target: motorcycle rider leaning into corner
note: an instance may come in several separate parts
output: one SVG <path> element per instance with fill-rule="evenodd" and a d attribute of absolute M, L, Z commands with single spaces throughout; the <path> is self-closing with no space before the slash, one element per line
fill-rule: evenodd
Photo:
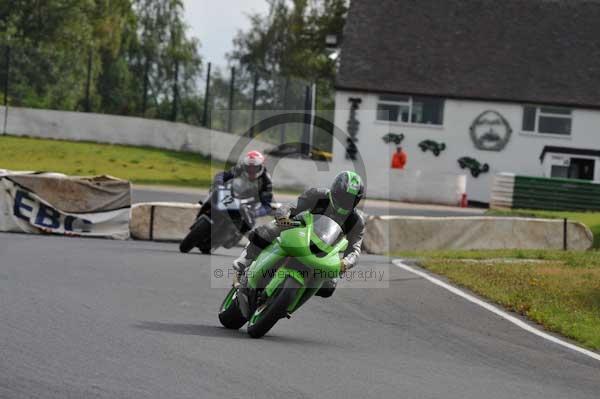
<path fill-rule="evenodd" d="M 259 226 L 252 230 L 249 236 L 249 242 L 239 258 L 233 261 L 233 268 L 237 271 L 234 275 L 234 286 L 240 286 L 240 277 L 264 249 L 268 247 L 280 234 L 284 230 L 290 227 L 289 221 L 305 210 L 315 214 L 321 214 L 329 217 L 340 225 L 348 241 L 348 247 L 342 258 L 341 272 L 343 273 L 355 266 L 360 255 L 365 226 L 364 220 L 356 208 L 364 196 L 364 185 L 359 175 L 350 171 L 346 171 L 337 175 L 329 189 L 323 188 L 311 188 L 299 196 L 296 207 L 288 203 L 275 211 L 275 220 L 268 224 Z M 331 296 L 336 286 L 336 280 L 327 280 L 315 295 L 323 297 Z"/>
<path fill-rule="evenodd" d="M 241 177 L 247 180 L 250 184 L 255 186 L 252 191 L 256 192 L 261 205 L 255 212 L 255 216 L 259 217 L 267 215 L 271 212 L 271 203 L 273 198 L 271 177 L 264 164 L 265 160 L 264 156 L 258 151 L 249 151 L 245 156 L 238 164 L 229 170 L 221 172 L 214 176 L 214 186 L 222 186 L 228 181 L 237 177 Z"/>

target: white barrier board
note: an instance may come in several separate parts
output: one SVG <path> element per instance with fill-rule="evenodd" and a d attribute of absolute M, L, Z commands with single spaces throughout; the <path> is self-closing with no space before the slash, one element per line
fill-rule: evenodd
<path fill-rule="evenodd" d="M 59 209 L 36 193 L 15 181 L 18 175 L 5 174 L 0 176 L 0 231 L 37 234 L 51 234 L 108 238 L 125 240 L 129 238 L 129 222 L 130 206 L 112 210 L 95 210 L 91 212 L 69 212 Z M 60 177 L 39 175 L 40 178 L 55 179 Z"/>

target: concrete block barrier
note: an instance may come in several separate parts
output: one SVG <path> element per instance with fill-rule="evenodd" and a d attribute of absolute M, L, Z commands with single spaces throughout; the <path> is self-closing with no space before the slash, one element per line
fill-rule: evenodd
<path fill-rule="evenodd" d="M 201 205 L 196 204 L 176 202 L 154 202 L 152 203 L 140 203 L 136 204 L 132 207 L 130 219 L 130 226 L 131 238 L 138 240 L 152 241 L 179 242 L 187 235 L 191 226 L 194 222 Z M 259 217 L 256 221 L 256 225 L 260 225 L 272 221 L 272 216 Z M 247 244 L 248 240 L 244 237 L 237 245 L 242 246 Z"/>
<path fill-rule="evenodd" d="M 446 218 L 428 217 L 409 217 L 380 216 L 368 218 L 364 246 L 367 252 L 375 254 L 386 254 L 391 252 L 421 250 L 434 250 L 503 249 L 563 249 L 565 243 L 569 250 L 589 250 L 593 243 L 593 235 L 589 228 L 582 223 L 570 221 L 565 226 L 563 220 L 522 218 L 474 217 L 450 217 Z"/>
<path fill-rule="evenodd" d="M 134 205 L 131 210 L 130 227 L 131 237 L 138 240 L 161 241 L 173 242 L 182 240 L 189 233 L 189 228 L 193 223 L 200 208 L 200 205 L 196 204 L 169 202 L 156 202 L 154 203 L 142 203 Z"/>
<path fill-rule="evenodd" d="M 45 138 L 140 146 L 144 146 L 179 151 L 200 153 L 215 160 L 238 162 L 234 155 L 240 155 L 251 149 L 263 151 L 273 148 L 273 145 L 257 139 L 251 140 L 233 134 L 180 123 L 134 117 L 88 113 L 14 107 L 10 107 L 7 120 L 7 133 L 12 135 Z M 240 154 L 232 154 L 232 149 L 240 145 Z"/>

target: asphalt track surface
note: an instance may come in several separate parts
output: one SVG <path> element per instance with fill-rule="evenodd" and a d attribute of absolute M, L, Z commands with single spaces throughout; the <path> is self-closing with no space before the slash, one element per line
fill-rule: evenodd
<path fill-rule="evenodd" d="M 484 213 L 484 209 L 478 209 L 470 208 L 464 209 L 456 207 L 428 205 L 410 204 L 380 201 L 367 201 L 364 210 L 371 215 L 391 215 L 414 216 L 444 217 L 453 216 L 480 216 Z M 205 198 L 206 190 L 202 190 L 179 188 L 167 188 L 157 187 L 139 186 L 132 189 L 132 200 L 134 203 L 147 202 L 176 202 L 195 203 Z M 281 194 L 275 193 L 275 201 L 280 202 L 295 202 L 295 196 L 288 194 Z"/>
<path fill-rule="evenodd" d="M 211 288 L 211 264 L 228 265 L 236 251 L 218 251 L 213 256 L 179 254 L 175 244 L 0 234 L 0 398 L 373 398 L 570 398 L 598 398 L 600 387 L 600 362 L 545 341 L 417 276 L 390 265 L 388 258 L 364 256 L 358 270 L 388 270 L 389 289 L 339 289 L 331 299 L 314 298 L 289 320 L 282 320 L 263 340 L 252 340 L 243 330 L 231 331 L 221 328 L 216 314 L 226 290 Z"/>

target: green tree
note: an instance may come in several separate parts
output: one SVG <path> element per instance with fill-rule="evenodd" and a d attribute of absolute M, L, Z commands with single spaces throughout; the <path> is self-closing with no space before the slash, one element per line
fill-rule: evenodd
<path fill-rule="evenodd" d="M 0 42 L 11 47 L 12 70 L 11 79 L 11 98 L 13 103 L 52 108 L 59 107 L 74 108 L 81 95 L 83 86 L 78 76 L 85 72 L 85 63 L 81 60 L 80 49 L 92 40 L 94 31 L 89 21 L 89 15 L 94 6 L 94 2 L 87 0 L 72 0 L 38 1 L 15 0 L 3 4 L 0 14 Z"/>
<path fill-rule="evenodd" d="M 199 54 L 199 43 L 197 39 L 187 37 L 186 32 L 187 28 L 183 21 L 183 4 L 181 0 L 136 0 L 136 8 L 139 20 L 139 48 L 135 50 L 136 68 L 141 78 L 141 112 L 148 116 L 175 119 L 177 107 L 183 97 L 194 96 L 197 89 L 195 80 L 201 71 L 201 58 Z M 165 104 L 171 104 L 170 111 Z"/>
<path fill-rule="evenodd" d="M 107 113 L 113 113 L 127 115 L 134 113 L 139 102 L 135 84 L 136 77 L 130 63 L 130 52 L 137 44 L 137 19 L 130 0 L 96 0 L 96 5 L 91 19 L 94 27 L 94 42 L 89 44 L 89 50 L 93 60 L 92 68 L 93 74 L 92 96 L 94 105 L 92 109 Z"/>
<path fill-rule="evenodd" d="M 306 84 L 317 83 L 317 109 L 322 117 L 332 118 L 334 106 L 334 86 L 336 71 L 336 62 L 330 58 L 326 43 L 326 36 L 332 34 L 341 38 L 348 9 L 348 0 L 291 0 L 268 0 L 270 7 L 269 15 L 254 14 L 250 16 L 251 27 L 246 31 L 239 31 L 234 40 L 234 49 L 228 56 L 231 63 L 249 71 L 249 75 L 260 74 L 262 90 L 259 95 L 264 95 L 262 103 L 264 107 L 296 109 L 304 107 L 304 90 Z M 324 132 L 317 132 L 315 142 L 316 147 L 327 149 L 331 148 L 331 136 Z M 253 79 L 246 77 L 244 82 L 247 90 Z"/>
<path fill-rule="evenodd" d="M 301 0 L 294 0 L 290 2 L 278 0 L 267 0 L 270 4 L 270 15 L 255 14 L 250 16 L 251 27 L 246 31 L 239 31 L 234 41 L 234 49 L 228 56 L 231 61 L 245 66 L 252 71 L 293 76 L 315 81 L 320 79 L 335 80 L 335 62 L 329 58 L 325 40 L 327 35 L 334 34 L 341 37 L 347 12 L 347 0 L 319 0 L 315 1 Z"/>
<path fill-rule="evenodd" d="M 141 113 L 152 117 L 171 118 L 186 114 L 177 112 L 183 97 L 195 96 L 195 83 L 201 67 L 198 41 L 187 36 L 183 16 L 183 2 L 179 0 L 15 0 L 8 2 L 0 2 L 0 45 L 9 46 L 11 50 L 10 105 L 76 110 L 84 110 L 89 104 L 93 111 L 130 115 Z M 5 64 L 0 61 L 0 74 L 5 75 Z"/>

